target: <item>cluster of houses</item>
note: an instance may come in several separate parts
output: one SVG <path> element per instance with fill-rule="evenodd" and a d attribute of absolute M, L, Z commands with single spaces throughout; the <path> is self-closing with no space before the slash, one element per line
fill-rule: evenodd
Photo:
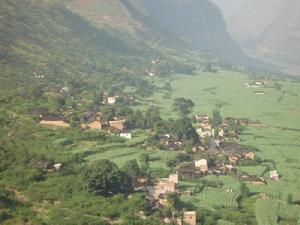
<path fill-rule="evenodd" d="M 258 88 L 263 86 L 269 83 L 266 81 L 256 80 L 254 81 L 253 81 L 245 83 L 245 86 L 248 88 Z"/>
<path fill-rule="evenodd" d="M 89 112 L 84 115 L 84 122 L 81 123 L 80 126 L 83 129 L 88 129 L 92 130 L 105 131 L 108 133 L 112 134 L 116 134 L 123 138 L 127 139 L 131 139 L 133 134 L 129 131 L 125 131 L 125 120 L 124 118 L 114 117 L 113 120 L 106 122 L 102 121 L 100 112 Z M 45 116 L 41 115 L 41 119 L 39 122 L 41 125 L 58 127 L 63 128 L 68 128 L 71 126 L 63 116 L 55 116 L 49 115 Z"/>
<path fill-rule="evenodd" d="M 177 174 L 170 174 L 168 178 L 158 178 L 155 183 L 155 184 L 151 186 L 147 186 L 147 181 L 146 183 L 145 179 L 140 179 L 137 186 L 136 190 L 141 190 L 146 191 L 149 199 L 153 207 L 157 209 L 162 210 L 167 206 L 170 204 L 167 198 L 167 194 L 172 193 L 176 193 L 180 194 L 179 187 L 179 175 Z M 192 225 L 196 225 L 196 212 L 194 211 L 184 211 L 182 217 L 175 217 L 173 214 L 172 218 L 167 218 L 169 217 L 164 218 L 164 222 L 169 223 L 174 223 L 178 225 L 184 225 L 182 224 Z"/>
<path fill-rule="evenodd" d="M 229 121 L 234 120 L 238 123 L 239 121 L 233 118 L 225 118 L 224 122 L 221 124 L 219 129 L 215 130 L 210 123 L 210 119 L 208 115 L 201 115 L 197 114 L 199 115 L 195 115 L 195 119 L 197 122 L 197 128 L 196 130 L 201 140 L 202 139 L 206 137 L 211 137 L 215 140 L 217 145 L 220 141 L 233 141 L 237 142 L 238 140 L 238 135 L 236 131 L 229 131 Z"/>
<path fill-rule="evenodd" d="M 258 88 L 263 87 L 267 84 L 269 83 L 266 81 L 256 80 L 258 81 L 253 81 L 245 83 L 245 86 L 248 88 Z M 253 93 L 257 95 L 265 95 L 265 92 L 263 91 L 254 91 Z"/>

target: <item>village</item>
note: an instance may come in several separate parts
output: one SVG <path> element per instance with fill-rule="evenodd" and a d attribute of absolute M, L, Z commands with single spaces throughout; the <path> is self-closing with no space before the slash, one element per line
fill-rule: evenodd
<path fill-rule="evenodd" d="M 190 147 L 189 151 L 192 156 L 189 160 L 174 162 L 171 169 L 173 173 L 169 174 L 169 178 L 157 178 L 153 181 L 146 177 L 140 177 L 135 185 L 135 192 L 146 192 L 153 208 L 162 211 L 169 205 L 168 196 L 170 194 L 184 195 L 193 196 L 193 191 L 180 190 L 180 180 L 193 179 L 200 179 L 206 176 L 215 175 L 215 176 L 230 175 L 241 182 L 257 185 L 265 185 L 267 182 L 265 178 L 245 173 L 239 170 L 239 164 L 249 162 L 258 163 L 259 159 L 256 154 L 256 150 L 239 144 L 239 133 L 243 126 L 259 126 L 261 122 L 252 120 L 245 118 L 226 118 L 221 121 L 218 127 L 213 127 L 212 120 L 208 115 L 198 114 L 193 117 L 195 129 L 199 137 L 199 142 Z M 80 122 L 80 129 L 93 130 L 104 132 L 110 135 L 114 135 L 126 140 L 134 138 L 132 130 L 127 130 L 126 123 L 126 116 L 119 117 L 115 116 L 110 121 L 103 121 L 103 116 L 102 112 L 92 111 L 84 114 L 84 122 Z M 163 147 L 163 151 L 175 151 L 184 154 L 188 153 L 184 147 L 184 141 L 176 139 L 170 133 L 162 133 L 158 135 L 159 142 Z M 177 216 L 165 217 L 164 221 L 168 223 L 196 225 L 197 217 L 195 211 L 184 211 L 182 216 Z M 63 116 L 46 116 L 40 115 L 40 124 L 46 126 L 51 126 L 65 128 L 70 128 L 70 124 L 65 120 Z M 114 106 L 118 101 L 118 96 L 111 96 L 105 95 L 101 104 L 105 105 Z M 54 163 L 50 164 L 42 165 L 45 171 L 52 172 L 58 171 L 64 166 L 60 163 Z M 269 172 L 269 179 L 275 181 L 279 180 L 279 174 L 275 169 Z M 37 164 L 42 164 L 42 162 L 30 162 Z"/>

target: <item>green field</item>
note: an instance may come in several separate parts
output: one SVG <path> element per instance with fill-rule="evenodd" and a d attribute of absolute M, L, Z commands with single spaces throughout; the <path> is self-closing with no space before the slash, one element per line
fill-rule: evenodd
<path fill-rule="evenodd" d="M 278 79 L 274 80 L 270 80 L 266 87 L 257 88 L 248 88 L 243 84 L 249 81 L 249 77 L 244 74 L 234 72 L 222 71 L 215 74 L 201 72 L 197 75 L 186 76 L 180 75 L 175 76 L 169 79 L 163 78 L 154 78 L 153 82 L 162 87 L 166 81 L 171 81 L 172 93 L 172 97 L 168 99 L 163 98 L 164 92 L 162 91 L 156 92 L 154 96 L 148 99 L 143 106 L 154 104 L 160 106 L 165 116 L 173 117 L 175 114 L 171 108 L 174 98 L 179 97 L 184 97 L 192 99 L 195 104 L 194 113 L 206 113 L 211 115 L 213 106 L 217 103 L 222 103 L 222 113 L 223 117 L 229 116 L 232 117 L 245 117 L 255 120 L 259 120 L 264 124 L 283 127 L 296 128 L 300 128 L 300 123 L 299 119 L 300 113 L 298 110 L 300 110 L 300 83 L 297 81 L 285 81 Z M 256 96 L 253 92 L 258 90 L 265 91 L 266 95 Z M 273 87 L 275 81 L 282 86 L 280 90 Z"/>
<path fill-rule="evenodd" d="M 204 190 L 194 196 L 186 196 L 182 197 L 182 200 L 186 203 L 192 204 L 196 207 L 219 208 L 222 207 L 230 208 L 234 208 L 238 207 L 237 200 L 239 193 L 233 192 L 231 193 L 224 190 L 221 190 L 213 188 L 205 188 Z"/>

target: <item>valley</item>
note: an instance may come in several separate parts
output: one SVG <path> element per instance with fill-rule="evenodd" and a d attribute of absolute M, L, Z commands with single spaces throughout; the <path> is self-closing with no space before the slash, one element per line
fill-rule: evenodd
<path fill-rule="evenodd" d="M 240 47 L 231 39 L 219 9 L 208 0 L 163 0 L 157 1 L 115 0 L 109 1 L 97 0 L 2 0 L 0 7 L 0 225 L 158 225 L 162 224 L 185 225 L 300 225 L 300 142 L 300 77 L 283 74 L 275 67 L 254 60 L 244 55 Z"/>

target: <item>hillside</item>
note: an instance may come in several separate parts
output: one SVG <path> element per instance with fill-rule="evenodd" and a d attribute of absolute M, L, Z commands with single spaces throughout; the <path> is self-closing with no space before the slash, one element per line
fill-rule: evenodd
<path fill-rule="evenodd" d="M 19 82 L 19 84 L 33 83 L 35 73 L 44 75 L 48 82 L 52 83 L 65 81 L 68 82 L 73 80 L 77 77 L 79 80 L 83 76 L 97 74 L 105 74 L 105 71 L 111 70 L 116 71 L 122 68 L 124 64 L 138 68 L 139 60 L 143 60 L 147 57 L 139 57 L 148 53 L 142 52 L 136 48 L 129 46 L 123 41 L 103 30 L 94 27 L 87 22 L 58 4 L 52 2 L 16 1 L 5 0 L 0 2 L 0 57 L 2 73 L 8 82 Z M 14 74 L 14 79 L 13 81 L 10 73 Z"/>
<path fill-rule="evenodd" d="M 234 3 L 235 7 L 231 7 L 234 1 L 228 0 L 213 0 L 222 11 L 227 24 L 230 35 L 237 41 L 240 43 L 243 48 L 252 50 L 256 55 L 286 63 L 297 65 L 300 59 L 300 37 L 299 33 L 300 29 L 300 21 L 299 12 L 300 6 L 299 1 L 293 0 L 284 1 L 276 0 L 272 1 L 266 0 L 259 0 L 255 1 L 245 0 L 239 1 L 239 5 Z"/>
<path fill-rule="evenodd" d="M 168 0 L 160 1 L 151 1 L 145 0 L 141 1 L 129 0 L 98 1 L 94 0 L 72 0 L 67 3 L 67 7 L 71 10 L 90 20 L 93 24 L 111 31 L 112 32 L 121 32 L 121 36 L 130 40 L 134 39 L 144 43 L 150 47 L 155 47 L 161 49 L 166 47 L 173 48 L 187 48 L 210 52 L 228 62 L 235 63 L 244 63 L 248 62 L 246 57 L 244 57 L 240 49 L 228 35 L 224 21 L 218 8 L 208 0 L 190 0 L 186 1 L 180 0 L 172 1 Z"/>

